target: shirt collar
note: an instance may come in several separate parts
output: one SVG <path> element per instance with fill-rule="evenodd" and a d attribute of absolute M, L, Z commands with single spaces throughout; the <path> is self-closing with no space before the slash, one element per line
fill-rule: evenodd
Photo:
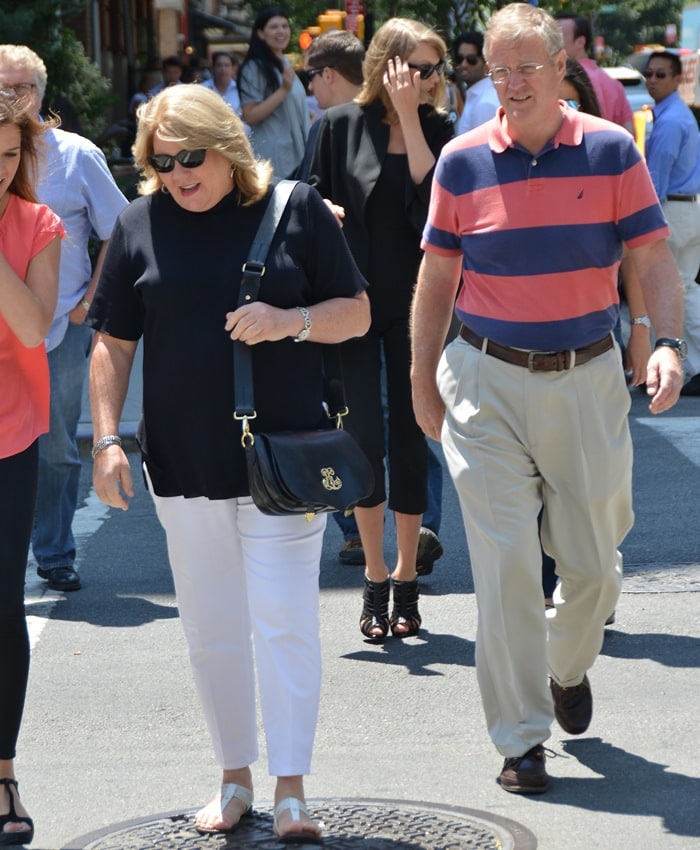
<path fill-rule="evenodd" d="M 652 113 L 655 119 L 679 100 L 681 100 L 678 90 L 675 90 L 657 104 L 656 103 L 652 109 Z"/>
<path fill-rule="evenodd" d="M 583 121 L 579 112 L 566 105 L 563 101 L 559 101 L 563 114 L 563 120 L 555 136 L 546 144 L 545 148 L 557 148 L 560 144 L 575 146 L 581 144 L 583 137 Z M 494 153 L 502 153 L 516 145 L 507 132 L 504 125 L 505 115 L 503 107 L 499 105 L 495 120 L 490 128 L 488 138 L 489 146 Z"/>

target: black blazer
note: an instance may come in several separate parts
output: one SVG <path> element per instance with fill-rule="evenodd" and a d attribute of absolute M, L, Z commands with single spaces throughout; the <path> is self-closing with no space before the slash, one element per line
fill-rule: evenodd
<path fill-rule="evenodd" d="M 366 276 L 368 270 L 369 236 L 365 222 L 365 208 L 367 200 L 377 182 L 389 144 L 389 125 L 382 121 L 385 110 L 379 101 L 363 107 L 353 102 L 328 109 L 323 117 L 311 162 L 309 181 L 325 197 L 345 208 L 346 216 L 343 222 L 343 232 L 360 271 Z M 407 173 L 405 192 L 405 207 L 406 213 L 419 239 L 425 224 L 434 169 L 432 168 L 420 184 L 415 184 Z M 448 116 L 437 112 L 429 105 L 419 105 L 419 118 L 426 141 L 437 159 L 442 148 L 454 135 L 454 127 Z"/>

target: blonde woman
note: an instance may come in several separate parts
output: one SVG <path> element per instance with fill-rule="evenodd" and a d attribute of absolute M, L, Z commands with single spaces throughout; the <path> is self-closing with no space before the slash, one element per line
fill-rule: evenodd
<path fill-rule="evenodd" d="M 367 563 L 360 629 L 369 640 L 383 640 L 389 631 L 401 638 L 416 634 L 420 626 L 416 558 L 421 521 L 427 500 L 427 444 L 413 414 L 409 374 L 410 362 L 408 322 L 411 297 L 421 256 L 420 239 L 427 214 L 432 174 L 440 150 L 453 135 L 453 125 L 441 106 L 445 101 L 446 44 L 436 32 L 413 20 L 393 18 L 377 31 L 368 49 L 364 65 L 364 86 L 355 102 L 329 109 L 323 119 L 311 169 L 311 181 L 325 198 L 344 208 L 343 231 L 357 264 L 368 281 L 373 324 L 365 337 L 343 344 L 343 361 L 350 411 L 346 424 L 361 444 L 374 466 L 376 491 L 354 510 Z M 385 461 L 387 457 L 382 399 L 382 359 L 385 365 L 388 412 L 389 507 L 395 513 L 398 557 L 390 572 L 384 556 Z M 393 610 L 389 616 L 390 577 L 393 582 Z"/>
<path fill-rule="evenodd" d="M 196 826 L 202 834 L 234 831 L 254 800 L 251 766 L 258 756 L 255 687 L 257 673 L 270 774 L 276 777 L 274 830 L 283 843 L 319 843 L 321 830 L 305 809 L 303 779 L 309 771 L 320 695 L 321 665 L 318 616 L 318 576 L 325 517 L 264 516 L 250 499 L 239 424 L 234 421 L 232 338 L 254 347 L 256 426 L 273 430 L 323 427 L 321 343 L 334 343 L 366 331 L 370 319 L 364 282 L 350 256 L 334 218 L 316 192 L 301 183 L 295 187 L 270 249 L 258 302 L 236 309 L 241 271 L 270 195 L 270 165 L 256 161 L 240 120 L 218 94 L 201 86 L 169 87 L 140 109 L 134 159 L 143 173 L 139 197 L 118 217 L 89 317 L 96 334 L 90 377 L 95 442 L 94 489 L 106 504 L 126 510 L 133 488 L 130 468 L 118 436 L 118 424 L 138 338 L 144 336 L 142 455 L 148 486 L 166 536 L 178 603 L 195 681 L 216 758 L 223 770 L 221 792 L 196 814 Z M 295 341 L 309 324 L 308 343 Z"/>

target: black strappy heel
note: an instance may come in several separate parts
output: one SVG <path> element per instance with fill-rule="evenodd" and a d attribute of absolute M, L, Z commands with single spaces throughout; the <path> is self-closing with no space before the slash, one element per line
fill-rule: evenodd
<path fill-rule="evenodd" d="M 388 607 L 389 601 L 390 583 L 388 578 L 383 582 L 372 582 L 365 575 L 363 599 L 363 607 L 360 622 L 360 628 L 363 635 L 372 641 L 381 641 L 387 636 L 389 629 Z M 374 633 L 378 628 L 381 633 Z"/>
<path fill-rule="evenodd" d="M 393 579 L 393 608 L 390 621 L 391 629 L 394 637 L 400 638 L 411 637 L 418 633 L 422 620 L 421 616 L 418 610 L 419 588 L 417 579 L 410 581 Z M 396 631 L 399 625 L 407 627 L 404 631 Z"/>
<path fill-rule="evenodd" d="M 18 784 L 15 779 L 3 778 L 0 781 L 0 785 L 4 785 L 7 789 L 9 800 L 9 813 L 4 815 L 0 815 L 0 846 L 16 846 L 30 844 L 34 836 L 34 827 L 33 820 L 29 817 L 20 816 L 16 813 L 14 793 L 18 795 Z M 29 830 L 5 832 L 5 826 L 9 823 L 21 823 L 29 825 Z M 14 792 L 11 786 L 14 786 Z"/>

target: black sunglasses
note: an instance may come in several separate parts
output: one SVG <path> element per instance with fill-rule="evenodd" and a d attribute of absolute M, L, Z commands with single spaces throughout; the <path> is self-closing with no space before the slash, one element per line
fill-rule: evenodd
<path fill-rule="evenodd" d="M 167 173 L 173 171 L 176 161 L 180 163 L 184 168 L 195 168 L 202 165 L 205 159 L 207 153 L 206 149 L 183 150 L 174 155 L 162 154 L 152 154 L 148 157 L 148 161 L 155 170 L 160 173 Z"/>
<path fill-rule="evenodd" d="M 466 61 L 470 66 L 476 66 L 480 60 L 480 57 L 474 54 L 467 55 L 457 55 L 457 65 L 459 65 Z"/>
<path fill-rule="evenodd" d="M 307 78 L 310 80 L 324 71 L 326 67 L 334 67 L 329 65 L 325 65 L 318 68 L 308 69 L 306 72 Z"/>
<path fill-rule="evenodd" d="M 409 68 L 419 71 L 421 81 L 422 80 L 428 80 L 435 72 L 439 75 L 442 74 L 446 66 L 446 62 L 444 60 L 434 64 L 428 64 L 416 65 L 411 63 L 407 63 Z"/>
<path fill-rule="evenodd" d="M 645 70 L 643 73 L 644 77 L 648 79 L 655 77 L 658 79 L 662 80 L 669 76 L 668 72 L 664 71 Z"/>

